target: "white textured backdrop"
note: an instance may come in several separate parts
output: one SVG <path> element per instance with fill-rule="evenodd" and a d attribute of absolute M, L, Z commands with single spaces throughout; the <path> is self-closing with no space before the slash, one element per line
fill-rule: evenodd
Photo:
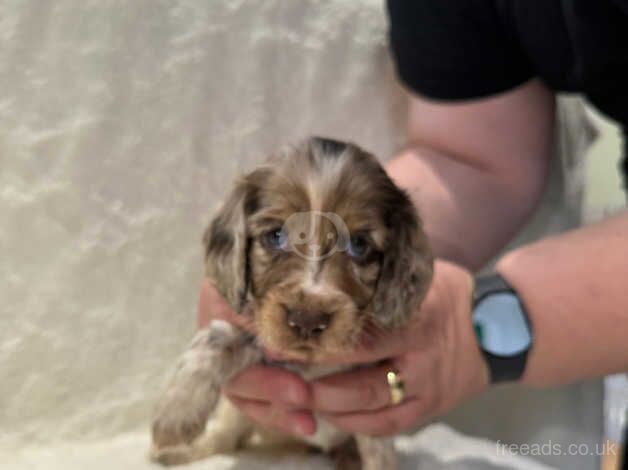
<path fill-rule="evenodd" d="M 26 0 L 0 0 L 0 453 L 27 446 L 52 446 L 67 442 L 104 440 L 121 433 L 145 429 L 152 399 L 165 371 L 193 331 L 197 290 L 201 275 L 200 235 L 212 209 L 239 170 L 249 167 L 281 144 L 315 132 L 356 141 L 386 158 L 401 144 L 404 127 L 404 101 L 387 52 L 385 16 L 381 0 L 288 1 Z M 553 197 L 559 205 L 564 188 L 560 184 Z"/>
<path fill-rule="evenodd" d="M 333 2 L 305 7 L 301 2 L 283 1 L 245 2 L 239 1 L 24 1 L 0 2 L 0 304 L 2 323 L 0 330 L 0 409 L 1 443 L 28 438 L 47 441 L 59 438 L 102 436 L 138 426 L 147 413 L 146 395 L 162 380 L 162 366 L 169 363 L 193 329 L 196 296 L 201 272 L 200 236 L 210 211 L 239 169 L 248 167 L 279 145 L 312 132 L 351 138 L 388 155 L 400 138 L 402 112 L 385 47 L 385 29 L 380 2 Z"/>

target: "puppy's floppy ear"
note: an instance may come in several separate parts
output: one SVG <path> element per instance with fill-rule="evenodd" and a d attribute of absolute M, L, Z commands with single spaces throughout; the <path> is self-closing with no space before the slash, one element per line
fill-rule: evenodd
<path fill-rule="evenodd" d="M 257 170 L 247 175 L 236 183 L 233 189 L 215 216 L 210 223 L 203 236 L 203 242 L 205 249 L 206 274 L 214 283 L 217 289 L 236 312 L 241 312 L 247 301 L 248 295 L 248 262 L 249 240 L 247 229 L 247 218 L 257 207 L 257 195 L 263 171 Z"/>
<path fill-rule="evenodd" d="M 423 231 L 420 219 L 413 204 L 405 193 L 395 187 L 397 194 L 388 201 L 392 203 L 387 212 L 388 216 L 389 238 L 382 258 L 379 278 L 373 302 L 375 318 L 381 326 L 387 328 L 394 328 L 403 325 L 419 306 L 427 291 L 431 281 L 433 270 L 433 258 L 427 237 Z"/>

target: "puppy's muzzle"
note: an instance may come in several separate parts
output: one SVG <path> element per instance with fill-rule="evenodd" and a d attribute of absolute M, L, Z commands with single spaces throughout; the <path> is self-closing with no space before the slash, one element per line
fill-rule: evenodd
<path fill-rule="evenodd" d="M 312 311 L 301 309 L 287 309 L 286 314 L 286 322 L 295 335 L 302 340 L 315 339 L 321 336 L 331 323 L 332 315 L 322 311 Z"/>

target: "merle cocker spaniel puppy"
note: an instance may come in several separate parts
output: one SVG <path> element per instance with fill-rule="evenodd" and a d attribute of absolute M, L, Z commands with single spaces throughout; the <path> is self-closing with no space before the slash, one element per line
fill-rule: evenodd
<path fill-rule="evenodd" d="M 397 460 L 391 440 L 345 433 L 318 418 L 316 435 L 306 437 L 284 436 L 256 425 L 241 414 L 221 393 L 221 386 L 242 369 L 265 360 L 263 350 L 280 351 L 287 363 L 281 364 L 311 380 L 346 368 L 317 366 L 318 359 L 351 351 L 368 332 L 401 328 L 417 311 L 431 280 L 433 259 L 415 207 L 407 195 L 394 184 L 375 158 L 355 145 L 314 137 L 279 152 L 258 168 L 238 180 L 204 235 L 206 274 L 235 311 L 253 318 L 256 335 L 217 319 L 198 332 L 178 364 L 157 405 L 152 427 L 151 459 L 166 465 L 186 463 L 220 453 L 230 453 L 255 436 L 275 442 L 300 440 L 323 451 L 343 456 L 335 465 L 343 469 L 349 466 L 370 470 L 394 470 Z"/>

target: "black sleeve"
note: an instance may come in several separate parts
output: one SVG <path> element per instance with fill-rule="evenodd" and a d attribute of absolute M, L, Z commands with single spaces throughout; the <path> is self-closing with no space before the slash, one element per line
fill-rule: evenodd
<path fill-rule="evenodd" d="M 514 87 L 533 77 L 531 66 L 514 39 L 514 31 L 507 28 L 493 0 L 387 0 L 390 23 L 390 43 L 400 79 L 413 91 L 433 99 L 456 100 L 475 98 L 495 94 Z"/>
<path fill-rule="evenodd" d="M 622 158 L 620 161 L 620 165 L 623 178 L 623 188 L 624 188 L 627 200 L 628 200 L 628 126 L 622 128 L 623 147 L 623 151 Z M 628 463 L 628 453 L 625 458 Z"/>

